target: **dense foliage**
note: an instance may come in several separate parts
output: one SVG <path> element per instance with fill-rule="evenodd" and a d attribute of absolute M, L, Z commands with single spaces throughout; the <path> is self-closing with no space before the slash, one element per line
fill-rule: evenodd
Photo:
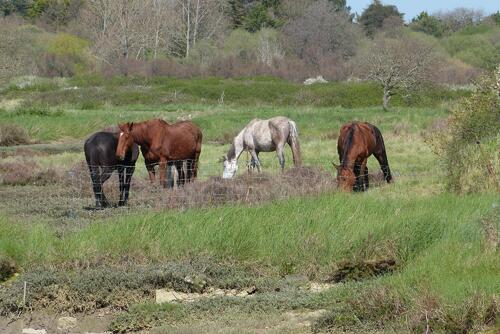
<path fill-rule="evenodd" d="M 500 168 L 500 157 L 498 149 L 500 142 L 500 131 L 499 127 L 500 121 L 500 66 L 494 74 L 482 78 L 478 83 L 478 90 L 469 97 L 465 98 L 453 108 L 446 130 L 439 129 L 439 135 L 434 140 L 435 146 L 445 161 L 448 174 L 448 185 L 452 190 L 461 192 L 496 191 L 500 190 L 500 186 L 497 173 Z"/>

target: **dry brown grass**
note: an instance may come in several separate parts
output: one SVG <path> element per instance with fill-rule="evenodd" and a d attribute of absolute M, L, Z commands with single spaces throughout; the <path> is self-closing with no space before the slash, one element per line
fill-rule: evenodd
<path fill-rule="evenodd" d="M 0 146 L 10 146 L 23 144 L 27 144 L 30 142 L 29 137 L 25 129 L 17 125 L 13 124 L 0 124 Z"/>
<path fill-rule="evenodd" d="M 43 169 L 32 160 L 24 158 L 19 161 L 0 163 L 0 184 L 14 186 L 21 186 L 30 184 L 42 186 L 58 182 L 61 178 L 54 169 Z"/>

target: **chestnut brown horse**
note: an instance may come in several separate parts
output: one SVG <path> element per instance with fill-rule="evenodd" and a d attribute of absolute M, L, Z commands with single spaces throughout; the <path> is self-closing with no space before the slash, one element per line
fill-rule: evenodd
<path fill-rule="evenodd" d="M 198 160 L 201 152 L 202 138 L 202 134 L 199 128 L 193 123 L 189 121 L 182 121 L 174 124 L 170 124 L 160 119 L 154 119 L 143 122 L 119 124 L 120 132 L 116 155 L 119 159 L 125 157 L 126 152 L 131 148 L 134 142 L 140 146 L 149 175 L 150 181 L 154 182 L 155 178 L 154 165 L 159 164 L 160 182 L 163 187 L 173 187 L 173 177 L 169 167 L 167 174 L 167 166 L 176 165 L 179 174 L 178 183 L 180 185 L 187 181 L 192 181 L 197 175 Z M 182 165 L 185 160 L 187 167 L 187 176 L 183 171 Z M 164 181 L 166 176 L 167 182 Z"/>
<path fill-rule="evenodd" d="M 340 166 L 336 166 L 338 172 L 337 179 L 340 188 L 345 191 L 363 191 L 368 190 L 369 186 L 367 162 L 368 157 L 373 154 L 380 164 L 385 180 L 390 183 L 392 179 L 383 138 L 379 129 L 375 126 L 366 122 L 352 122 L 342 126 L 339 135 L 337 148 L 340 162 Z"/>

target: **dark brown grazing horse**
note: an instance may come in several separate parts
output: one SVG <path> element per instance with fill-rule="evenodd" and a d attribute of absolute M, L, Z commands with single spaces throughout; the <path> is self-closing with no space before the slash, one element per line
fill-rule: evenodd
<path fill-rule="evenodd" d="M 159 163 L 160 182 L 163 187 L 173 187 L 173 177 L 169 167 L 167 175 L 167 166 L 176 165 L 179 175 L 179 185 L 183 184 L 187 181 L 192 181 L 197 175 L 197 170 L 198 160 L 201 152 L 202 138 L 202 134 L 199 128 L 193 123 L 189 121 L 183 121 L 173 124 L 169 124 L 161 119 L 154 119 L 143 122 L 119 124 L 120 132 L 116 155 L 119 159 L 123 159 L 127 151 L 131 148 L 134 143 L 140 145 L 142 154 L 143 154 L 151 182 L 154 182 L 155 178 L 154 165 Z M 184 174 L 182 166 L 184 161 L 186 161 L 187 167 L 187 175 Z M 167 176 L 167 183 L 164 181 Z"/>
<path fill-rule="evenodd" d="M 340 162 L 340 166 L 336 166 L 338 172 L 337 179 L 340 188 L 345 191 L 363 191 L 368 190 L 369 186 L 367 162 L 368 157 L 373 154 L 380 164 L 385 179 L 389 184 L 392 180 L 392 177 L 388 162 L 383 138 L 379 129 L 375 126 L 366 122 L 352 122 L 342 126 L 338 140 L 338 144 L 337 148 Z"/>

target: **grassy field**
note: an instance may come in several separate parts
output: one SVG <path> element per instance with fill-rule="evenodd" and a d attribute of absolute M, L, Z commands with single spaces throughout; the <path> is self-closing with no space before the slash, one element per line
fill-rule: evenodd
<path fill-rule="evenodd" d="M 457 195 L 444 191 L 442 165 L 424 140 L 447 114 L 441 107 L 397 107 L 389 113 L 373 106 L 354 108 L 275 104 L 180 102 L 116 106 L 103 103 L 89 109 L 65 99 L 60 105 L 7 108 L 0 112 L 0 122 L 19 125 L 26 129 L 32 143 L 19 147 L 2 147 L 0 169 L 6 175 L 23 166 L 29 166 L 29 175 L 14 175 L 13 182 L 0 184 L 0 257 L 4 267 L 20 274 L 0 285 L 0 313 L 2 317 L 31 314 L 43 311 L 52 314 L 70 313 L 82 317 L 106 311 L 105 327 L 114 332 L 152 332 L 156 333 L 225 332 L 305 333 L 312 332 L 393 333 L 423 333 L 427 330 L 438 333 L 473 333 L 497 329 L 500 259 L 498 252 L 499 211 L 498 194 Z M 220 156 L 227 150 L 230 140 L 244 124 L 255 117 L 266 118 L 274 115 L 290 116 L 298 124 L 305 164 L 322 183 L 334 178 L 331 161 L 336 161 L 336 137 L 341 124 L 352 119 L 369 121 L 382 129 L 396 182 L 390 185 L 375 181 L 369 192 L 361 194 L 344 194 L 326 186 L 322 192 L 306 192 L 313 186 L 306 181 L 289 184 L 286 193 L 266 197 L 256 191 L 257 195 L 270 200 L 206 203 L 201 207 L 191 205 L 170 209 L 160 201 L 151 205 L 138 203 L 145 198 L 170 198 L 164 190 L 142 185 L 146 177 L 145 169 L 139 160 L 129 208 L 89 211 L 82 208 L 92 203 L 91 193 L 82 194 L 74 179 L 88 187 L 81 149 L 83 139 L 93 131 L 124 121 L 138 121 L 158 116 L 172 122 L 180 118 L 190 118 L 203 129 L 204 137 L 199 180 L 192 191 L 226 191 L 214 177 L 221 174 Z M 154 304 L 154 289 L 168 288 L 189 293 L 207 293 L 213 289 L 249 289 L 253 294 L 247 297 L 221 296 L 200 299 L 190 303 Z M 265 172 L 263 180 L 272 179 L 279 183 L 278 164 L 274 154 L 262 154 Z M 21 99 L 20 106 L 39 94 L 55 94 L 53 87 L 45 90 L 22 92 L 11 89 L 7 92 L 8 99 Z M 23 281 L 30 287 L 26 306 L 21 303 Z M 379 168 L 373 158 L 368 167 L 375 175 Z M 239 182 L 246 182 L 242 156 Z M 314 292 L 313 286 L 322 283 L 327 287 Z M 191 96 L 198 88 L 188 86 Z M 200 96 L 207 86 L 200 83 Z M 263 94 L 270 83 L 260 88 Z M 219 97 L 214 88 L 213 101 Z"/>

